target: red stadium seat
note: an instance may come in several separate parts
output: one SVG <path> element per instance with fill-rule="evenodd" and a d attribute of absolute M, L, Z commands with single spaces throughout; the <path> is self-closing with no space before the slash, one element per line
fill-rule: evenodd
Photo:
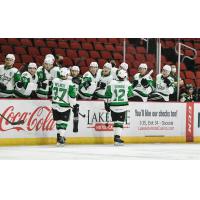
<path fill-rule="evenodd" d="M 195 79 L 195 75 L 194 72 L 190 71 L 185 71 L 185 75 L 186 79 Z"/>
<path fill-rule="evenodd" d="M 88 51 L 83 50 L 79 50 L 78 52 L 78 56 L 81 57 L 88 58 L 89 56 Z"/>
<path fill-rule="evenodd" d="M 102 68 L 107 61 L 104 59 L 99 59 L 98 62 L 99 67 Z"/>
<path fill-rule="evenodd" d="M 8 44 L 16 46 L 20 46 L 21 44 L 19 40 L 20 39 L 12 38 L 8 38 Z"/>
<path fill-rule="evenodd" d="M 113 53 L 113 58 L 115 59 L 122 60 L 123 58 L 122 54 L 121 54 L 117 52 L 115 53 Z"/>
<path fill-rule="evenodd" d="M 200 64 L 200 57 L 197 57 L 195 60 L 196 65 L 197 64 Z"/>
<path fill-rule="evenodd" d="M 21 45 L 24 46 L 33 46 L 32 41 L 29 39 L 25 39 L 27 38 L 19 40 L 21 41 Z"/>
<path fill-rule="evenodd" d="M 102 51 L 105 50 L 104 46 L 100 43 L 94 43 L 94 49 L 98 51 Z"/>
<path fill-rule="evenodd" d="M 86 58 L 86 62 L 87 68 L 89 66 L 91 62 L 96 62 L 96 60 L 92 58 L 88 58 L 87 60 Z"/>
<path fill-rule="evenodd" d="M 196 85 L 193 79 L 185 79 L 184 81 L 186 86 L 186 84 L 192 84 L 195 88 Z"/>
<path fill-rule="evenodd" d="M 3 54 L 0 54 L 0 63 L 4 63 L 5 57 Z"/>
<path fill-rule="evenodd" d="M 34 41 L 34 45 L 37 47 L 46 47 L 46 45 L 43 39 L 35 39 Z"/>
<path fill-rule="evenodd" d="M 81 46 L 79 42 L 75 41 L 71 41 L 70 44 L 70 48 L 72 49 L 76 49 L 74 50 L 78 49 L 81 49 Z"/>
<path fill-rule="evenodd" d="M 14 52 L 11 46 L 7 45 L 3 45 L 2 47 L 1 45 L 1 50 L 3 54 L 8 54 L 12 53 L 13 55 Z"/>
<path fill-rule="evenodd" d="M 34 56 L 36 64 L 39 66 L 43 64 L 44 58 L 44 56 Z"/>
<path fill-rule="evenodd" d="M 80 68 L 81 74 L 87 73 L 86 72 L 88 71 L 88 67 L 82 67 Z"/>
<path fill-rule="evenodd" d="M 97 38 L 98 42 L 104 43 L 104 44 L 108 43 L 108 42 L 107 38 L 98 38 L 98 40 Z"/>
<path fill-rule="evenodd" d="M 196 80 L 196 85 L 199 89 L 200 87 L 200 79 L 196 79 L 195 82 Z"/>
<path fill-rule="evenodd" d="M 0 45 L 4 45 L 8 44 L 7 40 L 4 38 L 0 38 Z"/>
<path fill-rule="evenodd" d="M 194 48 L 198 50 L 199 48 L 200 50 L 200 43 L 194 43 Z"/>
<path fill-rule="evenodd" d="M 101 57 L 98 51 L 90 51 L 90 57 L 94 59 L 98 59 L 101 58 Z"/>
<path fill-rule="evenodd" d="M 135 59 L 134 56 L 128 53 L 127 53 L 125 57 L 126 59 L 127 60 L 131 62 L 132 63 L 133 63 Z"/>
<path fill-rule="evenodd" d="M 108 51 L 115 51 L 115 49 L 113 45 L 111 44 L 105 44 L 105 49 Z"/>
<path fill-rule="evenodd" d="M 119 44 L 120 42 L 121 41 L 117 39 L 119 38 L 109 38 L 108 41 L 110 44 Z"/>
<path fill-rule="evenodd" d="M 71 59 L 67 57 L 64 57 L 64 58 L 63 62 L 65 66 L 70 67 L 68 66 L 73 66 L 73 63 Z"/>
<path fill-rule="evenodd" d="M 24 47 L 14 47 L 15 54 L 19 54 L 24 55 L 22 54 L 27 54 L 27 53 Z"/>
<path fill-rule="evenodd" d="M 91 43 L 87 42 L 83 43 L 82 44 L 82 48 L 86 50 L 93 50 L 93 45 Z"/>
<path fill-rule="evenodd" d="M 52 53 L 51 49 L 44 47 L 46 48 L 40 48 L 40 51 L 41 55 L 45 56 L 45 55 L 49 54 L 53 54 Z"/>
<path fill-rule="evenodd" d="M 144 54 L 136 54 L 135 56 L 136 60 L 140 61 L 141 62 L 145 62 L 145 58 Z"/>
<path fill-rule="evenodd" d="M 57 48 L 57 50 L 56 48 L 54 52 L 56 52 L 54 53 L 62 56 L 66 56 L 66 53 L 64 49 Z"/>
<path fill-rule="evenodd" d="M 115 50 L 115 51 L 119 52 L 123 52 L 123 45 L 116 45 Z"/>
<path fill-rule="evenodd" d="M 58 46 L 56 42 L 57 41 L 49 40 L 51 41 L 47 40 L 46 43 L 47 43 L 47 47 L 52 48 L 57 48 Z"/>
<path fill-rule="evenodd" d="M 22 62 L 25 63 L 33 62 L 33 57 L 29 55 L 22 55 L 21 58 L 22 58 Z"/>
<path fill-rule="evenodd" d="M 58 47 L 61 48 L 69 48 L 69 46 L 67 42 L 63 41 L 58 41 Z"/>
<path fill-rule="evenodd" d="M 41 54 L 40 53 L 37 47 L 28 47 L 28 54 L 32 56 L 36 56 Z"/>
<path fill-rule="evenodd" d="M 81 60 L 78 58 L 74 59 L 73 58 L 74 63 L 73 61 L 74 65 L 81 67 L 86 67 L 86 65 L 85 60 Z"/>
<path fill-rule="evenodd" d="M 131 68 L 130 71 L 130 76 L 134 76 L 138 71 L 137 69 L 133 68 Z"/>
<path fill-rule="evenodd" d="M 67 57 L 71 58 L 71 59 L 79 57 L 78 56 L 76 52 L 76 50 L 67 50 Z"/>
<path fill-rule="evenodd" d="M 102 58 L 105 59 L 111 59 L 112 57 L 111 53 L 107 51 L 102 51 L 101 54 Z"/>
<path fill-rule="evenodd" d="M 197 71 L 196 74 L 196 78 L 199 79 L 200 79 L 200 71 Z"/>
<path fill-rule="evenodd" d="M 175 46 L 175 42 L 171 40 L 167 40 L 166 42 L 165 40 L 166 48 L 174 48 Z"/>
<path fill-rule="evenodd" d="M 180 75 L 181 79 L 185 79 L 185 75 L 184 72 L 180 71 Z"/>
<path fill-rule="evenodd" d="M 89 42 L 96 43 L 97 41 L 97 39 L 95 38 L 86 38 L 86 41 Z"/>
<path fill-rule="evenodd" d="M 136 52 L 136 49 L 132 46 L 128 46 L 127 48 L 127 52 L 133 54 L 137 53 Z"/>
<path fill-rule="evenodd" d="M 191 50 L 185 50 L 185 55 L 190 56 L 194 56 L 194 52 Z"/>
<path fill-rule="evenodd" d="M 155 55 L 153 54 L 147 54 L 146 57 L 147 62 L 148 61 L 155 62 L 156 60 Z"/>
<path fill-rule="evenodd" d="M 145 48 L 143 47 L 136 47 L 136 52 L 139 54 L 145 54 L 146 52 Z"/>
<path fill-rule="evenodd" d="M 15 67 L 20 70 L 22 67 L 23 69 L 23 65 L 20 63 L 15 62 L 14 64 L 14 68 Z"/>

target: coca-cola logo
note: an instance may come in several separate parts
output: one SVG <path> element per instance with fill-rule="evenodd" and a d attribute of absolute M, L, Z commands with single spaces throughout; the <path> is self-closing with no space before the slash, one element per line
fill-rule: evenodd
<path fill-rule="evenodd" d="M 55 122 L 53 119 L 52 113 L 50 108 L 46 106 L 40 106 L 38 107 L 34 110 L 30 112 L 15 112 L 15 110 L 14 106 L 10 106 L 6 108 L 2 113 L 3 116 L 8 119 L 12 122 L 15 122 L 20 120 L 24 120 L 25 123 L 23 125 L 19 125 L 13 126 L 9 124 L 10 123 L 5 120 L 6 119 L 0 118 L 0 131 L 4 131 L 3 132 L 10 130 L 23 131 L 36 131 L 44 132 L 53 130 L 55 126 Z"/>

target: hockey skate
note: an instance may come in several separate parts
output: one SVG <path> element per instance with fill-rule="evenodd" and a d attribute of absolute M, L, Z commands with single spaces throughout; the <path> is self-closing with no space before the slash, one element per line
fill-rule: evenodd
<path fill-rule="evenodd" d="M 121 139 L 119 135 L 115 135 L 114 138 L 114 145 L 117 146 L 123 146 L 124 145 L 124 141 Z"/>
<path fill-rule="evenodd" d="M 64 146 L 66 138 L 65 140 L 65 137 L 59 135 L 61 134 L 57 134 L 57 146 Z"/>

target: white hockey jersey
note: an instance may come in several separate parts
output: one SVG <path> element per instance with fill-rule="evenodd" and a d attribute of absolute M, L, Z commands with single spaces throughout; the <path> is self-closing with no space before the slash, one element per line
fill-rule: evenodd
<path fill-rule="evenodd" d="M 36 73 L 34 77 L 27 71 L 23 72 L 21 76 L 21 80 L 23 84 L 23 87 L 21 88 L 18 87 L 16 83 L 15 92 L 15 96 L 18 97 L 26 98 L 30 97 L 30 96 L 32 92 L 32 91 L 36 91 L 37 89 L 38 78 L 37 73 Z"/>
<path fill-rule="evenodd" d="M 12 97 L 14 95 L 14 91 L 15 83 L 19 81 L 20 79 L 20 75 L 21 77 L 20 73 L 17 68 L 13 67 L 9 68 L 4 65 L 0 65 L 0 82 L 6 86 L 6 90 L 0 90 L 0 97 Z"/>

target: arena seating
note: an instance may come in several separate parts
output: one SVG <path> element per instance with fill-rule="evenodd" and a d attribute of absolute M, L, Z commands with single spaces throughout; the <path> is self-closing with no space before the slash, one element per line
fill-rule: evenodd
<path fill-rule="evenodd" d="M 7 38 L 9 39 L 0 38 L 0 63 L 3 63 L 5 55 L 9 53 L 14 53 L 16 56 L 16 60 L 15 67 L 19 68 L 25 64 L 29 62 L 35 62 L 39 65 L 41 65 L 43 61 L 45 55 L 50 53 L 55 54 L 59 54 L 64 56 L 64 64 L 68 66 L 76 64 L 78 59 L 82 58 L 84 60 L 79 63 L 81 68 L 81 72 L 84 73 L 87 69 L 88 64 L 92 61 L 98 61 L 101 68 L 104 63 L 112 58 L 115 59 L 118 66 L 123 60 L 123 38 L 49 38 L 45 39 L 41 38 L 32 39 L 24 38 L 19 39 L 17 38 Z M 146 53 L 145 43 L 141 39 L 141 42 L 137 45 L 133 43 L 127 39 L 126 57 L 126 61 L 129 65 L 130 69 L 129 70 L 130 77 L 137 72 L 138 65 L 142 62 L 147 63 L 150 69 L 155 69 L 155 64 L 156 60 L 155 53 Z M 183 63 L 181 63 L 181 76 L 185 81 L 187 83 L 191 83 L 195 86 L 200 86 L 200 77 L 199 73 L 195 73 L 191 71 L 187 71 L 186 65 Z M 182 39 L 181 42 L 183 42 L 187 45 L 197 49 L 198 56 L 195 60 L 195 65 L 200 65 L 200 39 Z M 177 39 L 161 39 L 162 49 L 174 49 Z M 161 65 L 168 64 L 177 64 L 162 55 Z M 184 54 L 192 56 L 193 52 L 189 50 L 184 50 Z"/>

